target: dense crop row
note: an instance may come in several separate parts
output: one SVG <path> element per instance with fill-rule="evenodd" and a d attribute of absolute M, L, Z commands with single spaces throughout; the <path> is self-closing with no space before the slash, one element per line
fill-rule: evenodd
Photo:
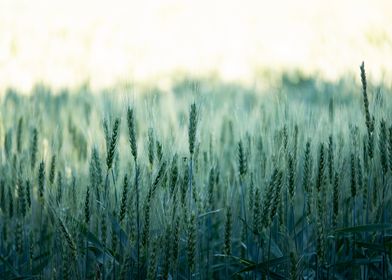
<path fill-rule="evenodd" d="M 238 88 L 231 92 L 224 88 L 210 88 L 204 83 L 175 87 L 172 93 L 153 93 L 149 95 L 105 94 L 91 95 L 85 87 L 78 93 L 53 95 L 40 87 L 32 96 L 23 96 L 11 91 L 2 99 L 0 130 L 1 146 L 0 187 L 0 279 L 157 279 L 226 279 L 230 278 L 261 279 L 388 279 L 392 277 L 391 248 L 392 117 L 390 92 L 368 90 L 364 65 L 361 69 L 362 88 L 346 89 L 358 93 L 344 97 L 341 87 L 336 86 L 328 101 L 321 100 L 305 101 L 284 92 L 260 95 L 252 91 Z M 309 90 L 313 96 L 326 94 L 313 85 Z"/>

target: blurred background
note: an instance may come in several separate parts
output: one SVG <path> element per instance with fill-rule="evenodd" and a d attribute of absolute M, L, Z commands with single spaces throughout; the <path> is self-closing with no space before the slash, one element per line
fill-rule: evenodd
<path fill-rule="evenodd" d="M 310 76 L 333 82 L 344 76 L 358 75 L 361 61 L 365 61 L 369 79 L 392 86 L 392 0 L 360 0 L 298 1 L 280 0 L 275 1 L 253 0 L 234 1 L 224 0 L 158 0 L 128 1 L 122 0 L 103 1 L 79 0 L 60 1 L 54 0 L 0 0 L 0 91 L 11 87 L 27 92 L 37 83 L 43 83 L 55 89 L 76 87 L 86 83 L 94 89 L 103 89 L 119 84 L 152 84 L 162 88 L 170 87 L 175 80 L 182 76 L 211 77 L 224 81 L 267 87 L 279 82 L 283 73 L 299 73 L 303 76 Z"/>

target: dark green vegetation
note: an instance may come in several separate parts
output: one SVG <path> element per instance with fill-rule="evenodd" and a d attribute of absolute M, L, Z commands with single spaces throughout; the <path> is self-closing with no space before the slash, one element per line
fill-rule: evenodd
<path fill-rule="evenodd" d="M 178 84 L 172 93 L 154 93 L 147 95 L 90 94 L 86 88 L 72 94 L 51 95 L 45 88 L 38 88 L 31 96 L 23 96 L 11 91 L 3 97 L 1 104 L 0 229 L 0 279 L 229 279 L 392 279 L 392 246 L 391 188 L 392 176 L 392 110 L 391 93 L 388 89 L 368 87 L 363 65 L 360 83 L 348 82 L 335 85 L 319 84 L 311 80 L 293 84 L 283 79 L 283 89 L 276 93 L 260 95 L 251 90 L 238 87 L 214 86 L 203 82 Z"/>

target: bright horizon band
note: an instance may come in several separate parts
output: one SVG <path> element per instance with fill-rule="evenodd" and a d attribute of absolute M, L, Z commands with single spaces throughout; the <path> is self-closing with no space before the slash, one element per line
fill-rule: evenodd
<path fill-rule="evenodd" d="M 368 68 L 372 75 L 369 79 L 390 83 L 392 75 L 390 64 L 392 60 L 392 5 L 390 1 L 294 1 L 221 1 L 126 1 L 118 0 L 105 3 L 94 1 L 50 1 L 46 0 L 30 1 L 4 1 L 0 2 L 0 91 L 10 86 L 27 91 L 36 83 L 42 82 L 55 88 L 72 87 L 87 82 L 96 89 L 112 86 L 118 82 L 164 84 L 180 73 L 196 76 L 215 76 L 223 80 L 251 84 L 269 70 L 278 73 L 297 69 L 307 75 L 317 74 L 326 79 L 333 81 L 348 73 L 356 73 L 361 60 L 365 60 Z"/>

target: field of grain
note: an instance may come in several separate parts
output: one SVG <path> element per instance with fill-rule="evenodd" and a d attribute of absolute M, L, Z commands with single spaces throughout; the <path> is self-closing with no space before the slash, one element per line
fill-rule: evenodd
<path fill-rule="evenodd" d="M 115 89 L 111 92 L 93 92 L 86 86 L 76 90 L 55 92 L 44 86 L 37 86 L 31 95 L 21 95 L 11 88 L 2 96 L 0 105 L 0 279 L 392 279 L 392 218 L 391 214 L 392 150 L 392 115 L 391 88 L 367 83 L 365 66 L 353 67 L 358 76 L 354 79 L 348 78 L 334 84 L 313 79 L 293 79 L 283 75 L 281 87 L 263 93 L 251 87 L 202 80 L 186 80 L 177 82 L 169 91 L 153 90 L 136 94 L 132 89 Z"/>

